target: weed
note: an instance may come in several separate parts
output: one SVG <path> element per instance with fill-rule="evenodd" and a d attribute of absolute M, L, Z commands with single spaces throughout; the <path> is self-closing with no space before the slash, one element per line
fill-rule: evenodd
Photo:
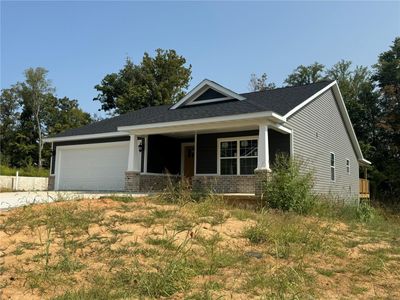
<path fill-rule="evenodd" d="M 263 222 L 258 222 L 255 225 L 245 228 L 243 232 L 242 233 L 243 237 L 247 238 L 250 242 L 254 244 L 258 244 L 265 243 L 268 239 L 268 230 L 267 225 Z"/>
<path fill-rule="evenodd" d="M 159 210 L 155 209 L 157 210 L 152 210 L 150 214 L 153 217 L 159 219 L 163 219 L 168 218 L 174 214 L 175 212 L 176 211 L 168 210 Z"/>
<path fill-rule="evenodd" d="M 307 298 L 313 294 L 313 286 L 312 288 L 313 278 L 310 274 L 306 273 L 302 265 L 298 265 L 294 267 L 282 267 L 265 271 L 259 268 L 254 269 L 248 276 L 244 285 L 244 289 L 250 291 L 254 292 L 258 291 L 271 299 L 280 299 L 293 298 L 297 299 L 302 298 Z"/>
<path fill-rule="evenodd" d="M 19 246 L 17 247 L 16 248 L 16 249 L 10 253 L 16 256 L 22 255 L 24 252 L 24 248 Z"/>
<path fill-rule="evenodd" d="M 321 268 L 317 268 L 316 271 L 320 274 L 328 277 L 332 277 L 335 273 L 335 271 L 328 269 Z"/>
<path fill-rule="evenodd" d="M 173 242 L 170 238 L 169 238 L 150 237 L 146 238 L 146 242 L 149 244 L 157 246 L 161 246 L 163 248 L 167 250 L 172 250 L 176 249 L 176 247 Z"/>

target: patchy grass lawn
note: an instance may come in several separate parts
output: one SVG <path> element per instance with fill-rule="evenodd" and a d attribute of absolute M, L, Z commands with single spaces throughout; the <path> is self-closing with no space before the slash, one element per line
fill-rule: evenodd
<path fill-rule="evenodd" d="M 400 299 L 400 222 L 398 216 L 378 217 L 367 223 L 360 223 L 345 213 L 329 215 L 322 213 L 317 216 L 303 216 L 275 211 L 247 210 L 232 207 L 217 199 L 178 205 L 165 204 L 156 199 L 117 198 L 113 199 L 86 200 L 30 206 L 0 213 L 0 299 L 10 299 L 129 299 L 162 297 L 184 299 L 196 299 L 301 298 L 383 298 Z"/>

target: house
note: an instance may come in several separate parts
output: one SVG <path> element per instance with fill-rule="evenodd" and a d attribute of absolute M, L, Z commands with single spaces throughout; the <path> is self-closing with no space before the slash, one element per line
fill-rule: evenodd
<path fill-rule="evenodd" d="M 125 190 L 133 192 L 144 192 L 159 191 L 164 188 L 168 178 L 178 179 L 183 176 L 190 178 L 194 189 L 210 188 L 219 193 L 260 193 L 260 178 L 273 167 L 274 158 L 278 152 L 303 159 L 304 166 L 313 170 L 315 178 L 315 193 L 331 193 L 345 198 L 359 196 L 359 167 L 370 164 L 363 156 L 336 81 L 327 81 L 296 87 L 288 87 L 271 90 L 239 94 L 210 80 L 204 80 L 175 105 L 167 105 L 145 108 L 64 132 L 45 140 L 53 145 L 50 182 L 55 190 Z"/>

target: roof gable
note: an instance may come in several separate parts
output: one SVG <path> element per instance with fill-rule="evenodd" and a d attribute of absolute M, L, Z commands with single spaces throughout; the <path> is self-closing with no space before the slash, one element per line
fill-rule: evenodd
<path fill-rule="evenodd" d="M 180 107 L 196 105 L 209 103 L 220 102 L 230 100 L 236 100 L 241 101 L 246 98 L 216 83 L 212 81 L 206 79 L 201 82 L 184 97 L 180 101 L 173 105 L 170 109 L 176 109 Z"/>

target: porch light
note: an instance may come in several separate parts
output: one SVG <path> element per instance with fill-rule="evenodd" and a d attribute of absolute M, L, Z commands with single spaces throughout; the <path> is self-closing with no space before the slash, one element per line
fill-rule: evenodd
<path fill-rule="evenodd" d="M 138 145 L 138 148 L 139 152 L 143 152 L 144 148 L 144 146 L 142 143 Z"/>

